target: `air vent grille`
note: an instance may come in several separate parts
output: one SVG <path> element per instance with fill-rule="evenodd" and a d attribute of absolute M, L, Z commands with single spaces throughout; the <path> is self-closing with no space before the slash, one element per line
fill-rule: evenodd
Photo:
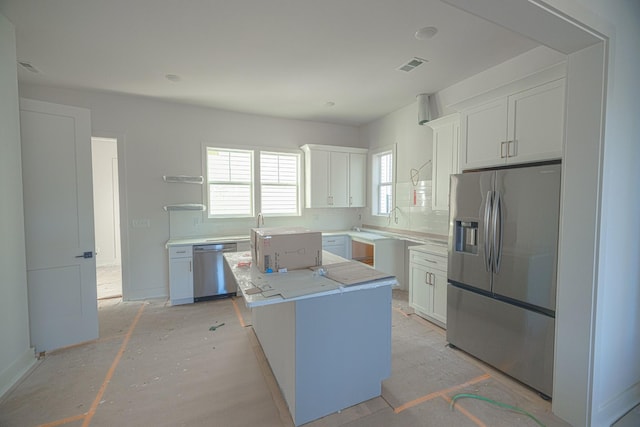
<path fill-rule="evenodd" d="M 406 72 L 409 72 L 413 70 L 424 63 L 429 61 L 418 57 L 413 57 L 413 58 L 409 60 L 409 61 L 398 68 L 398 70 Z"/>

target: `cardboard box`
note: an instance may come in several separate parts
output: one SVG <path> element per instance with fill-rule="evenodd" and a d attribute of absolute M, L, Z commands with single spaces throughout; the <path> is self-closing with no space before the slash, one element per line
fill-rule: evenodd
<path fill-rule="evenodd" d="M 315 232 L 302 227 L 273 227 L 271 228 L 255 228 L 251 230 L 252 255 L 254 264 L 260 271 L 265 272 L 269 269 L 274 272 L 284 269 L 290 270 L 299 269 L 322 265 L 322 237 L 321 232 Z"/>

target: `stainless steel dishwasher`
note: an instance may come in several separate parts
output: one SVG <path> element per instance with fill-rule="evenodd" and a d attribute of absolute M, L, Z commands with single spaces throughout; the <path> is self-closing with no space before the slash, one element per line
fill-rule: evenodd
<path fill-rule="evenodd" d="M 223 257 L 223 253 L 228 252 L 235 252 L 237 249 L 237 243 L 219 243 L 217 244 L 195 245 L 193 248 L 194 270 L 194 302 L 236 295 L 237 288 L 235 282 L 228 274 Z"/>

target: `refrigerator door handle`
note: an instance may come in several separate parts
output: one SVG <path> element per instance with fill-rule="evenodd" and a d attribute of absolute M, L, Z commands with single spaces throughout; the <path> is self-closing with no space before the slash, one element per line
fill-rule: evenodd
<path fill-rule="evenodd" d="M 493 223 L 493 269 L 494 273 L 499 273 L 502 256 L 502 246 L 503 228 L 502 201 L 500 192 L 496 192 L 493 209 L 492 221 Z"/>
<path fill-rule="evenodd" d="M 491 271 L 492 259 L 492 247 L 489 239 L 490 235 L 490 231 L 489 229 L 491 213 L 493 209 L 493 191 L 488 191 L 486 196 L 484 218 L 484 258 L 486 271 Z"/>

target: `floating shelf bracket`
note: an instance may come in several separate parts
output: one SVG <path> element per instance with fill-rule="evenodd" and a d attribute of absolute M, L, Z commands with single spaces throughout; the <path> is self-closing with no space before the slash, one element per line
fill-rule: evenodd
<path fill-rule="evenodd" d="M 167 211 L 204 211 L 206 210 L 206 206 L 202 204 L 188 203 L 186 204 L 178 204 L 168 205 L 164 206 L 164 210 Z"/>
<path fill-rule="evenodd" d="M 199 176 L 177 175 L 166 175 L 162 178 L 165 182 L 176 183 L 181 183 L 198 184 L 202 185 L 204 182 L 203 176 Z"/>

